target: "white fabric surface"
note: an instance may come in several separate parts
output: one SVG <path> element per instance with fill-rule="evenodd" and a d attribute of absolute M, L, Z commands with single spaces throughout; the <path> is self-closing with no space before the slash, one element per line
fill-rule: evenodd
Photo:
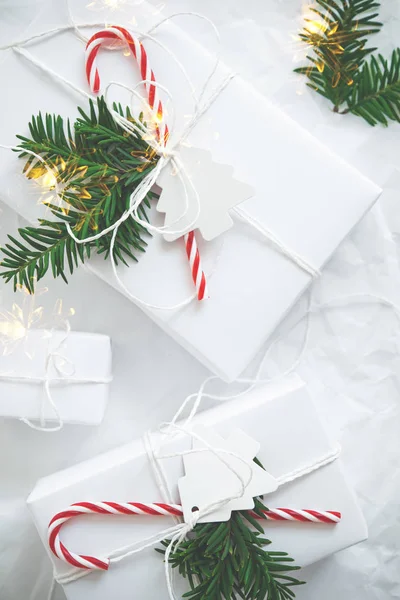
<path fill-rule="evenodd" d="M 297 371 L 305 380 L 322 416 L 326 419 L 332 433 L 343 444 L 343 460 L 369 524 L 370 540 L 315 565 L 302 574 L 309 584 L 296 593 L 299 600 L 383 600 L 400 597 L 400 474 L 399 321 L 393 310 L 371 302 L 370 306 L 350 305 L 324 311 L 310 318 L 311 332 L 304 357 Z M 66 287 L 61 281 L 46 281 L 50 288 L 36 299 L 36 307 L 44 306 L 44 315 L 49 316 L 57 300 L 62 298 L 65 312 L 73 306 L 76 315 L 70 320 L 73 329 L 106 333 L 113 338 L 114 376 L 111 401 L 103 426 L 94 428 L 68 426 L 58 435 L 43 435 L 28 429 L 15 421 L 0 422 L 0 599 L 5 600 L 46 600 L 51 578 L 50 565 L 23 504 L 37 478 L 141 435 L 144 430 L 169 417 L 177 406 L 209 373 L 154 325 L 141 311 L 108 286 L 81 270 Z M 400 210 L 400 146 L 399 125 L 373 129 L 355 117 L 332 115 L 327 104 L 306 89 L 303 81 L 292 73 L 292 68 L 301 62 L 304 51 L 294 39 L 301 22 L 301 0 L 250 0 L 241 3 L 236 0 L 168 0 L 163 5 L 153 0 L 157 11 L 196 10 L 214 19 L 222 34 L 224 58 L 303 125 L 385 189 L 382 199 L 341 247 L 312 291 L 318 302 L 349 293 L 364 292 L 384 296 L 400 304 Z M 278 331 L 285 338 L 273 348 L 264 374 L 273 374 L 289 367 L 298 355 L 305 332 L 305 320 L 289 332 L 305 305 L 304 298 Z M 42 0 L 0 0 L 0 44 L 21 34 Z M 400 6 L 396 0 L 384 0 L 381 16 L 387 25 L 374 41 L 386 55 L 397 43 L 400 30 Z M 29 312 L 29 302 L 0 282 L 0 310 L 20 315 L 17 305 Z M 16 227 L 17 217 L 1 205 L 0 238 Z M 99 14 L 106 16 L 105 8 L 118 0 L 84 0 Z M 120 0 L 126 7 L 127 20 L 134 18 L 134 2 Z M 56 590 L 56 599 L 64 598 L 61 589 Z M 204 44 L 210 39 L 204 29 Z"/>

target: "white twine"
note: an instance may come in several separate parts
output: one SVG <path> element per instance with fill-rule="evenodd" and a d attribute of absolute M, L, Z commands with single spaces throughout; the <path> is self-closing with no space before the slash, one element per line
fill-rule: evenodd
<path fill-rule="evenodd" d="M 55 578 L 53 577 L 49 590 L 47 597 L 47 600 L 52 600 L 54 595 L 56 584 L 57 583 Z"/>
<path fill-rule="evenodd" d="M 213 381 L 220 381 L 219 376 L 213 375 L 204 380 L 198 391 L 188 396 L 176 413 L 173 422 L 179 420 L 187 406 L 193 401 L 193 407 L 186 420 L 186 424 L 190 423 L 200 406 L 203 399 L 213 400 L 223 402 L 236 399 L 246 394 L 259 385 L 271 383 L 286 377 L 295 371 L 302 362 L 308 347 L 310 337 L 311 325 L 310 317 L 318 314 L 327 309 L 340 308 L 340 304 L 347 304 L 346 308 L 351 307 L 351 303 L 365 305 L 380 305 L 393 309 L 400 323 L 400 305 L 383 296 L 367 292 L 345 294 L 320 303 L 313 304 L 313 286 L 308 289 L 306 310 L 292 323 L 289 332 L 275 337 L 268 346 L 257 368 L 255 377 L 238 377 L 234 383 L 247 384 L 248 387 L 237 393 L 222 395 L 205 392 L 206 387 Z M 306 324 L 305 331 L 298 355 L 289 367 L 276 375 L 269 377 L 261 377 L 266 361 L 277 344 L 282 341 L 304 320 Z"/>
<path fill-rule="evenodd" d="M 70 331 L 70 324 L 68 320 L 64 320 L 65 331 L 58 344 L 54 349 L 50 349 L 52 337 L 49 337 L 48 344 L 47 355 L 45 359 L 45 376 L 39 377 L 29 375 L 23 376 L 4 373 L 0 373 L 0 379 L 14 381 L 18 382 L 43 383 L 43 392 L 40 408 L 39 419 L 40 425 L 36 425 L 29 419 L 22 416 L 19 420 L 24 423 L 32 429 L 42 432 L 56 432 L 61 430 L 64 424 L 57 406 L 52 396 L 50 385 L 56 381 L 66 381 L 65 378 L 73 375 L 75 369 L 73 363 L 65 356 L 60 352 L 68 338 Z M 57 422 L 56 426 L 46 426 L 45 410 L 48 405 L 51 409 Z M 55 379 L 51 374 L 54 369 L 60 377 Z"/>
<path fill-rule="evenodd" d="M 189 523 L 181 523 L 135 544 L 116 550 L 110 557 L 110 562 L 117 562 L 159 542 L 167 537 L 172 536 L 171 541 L 166 551 L 165 562 L 167 586 L 170 599 L 175 600 L 170 571 L 169 558 L 172 551 L 177 548 L 187 535 L 195 526 L 199 519 L 243 494 L 251 479 L 251 469 L 247 481 L 225 461 L 223 455 L 226 451 L 210 447 L 205 441 L 201 440 L 206 447 L 202 449 L 190 450 L 185 453 L 211 450 L 237 476 L 240 486 L 238 494 L 221 500 L 194 513 Z M 279 340 L 275 340 L 268 350 L 258 370 L 256 379 L 239 378 L 238 382 L 251 384 L 249 388 L 237 394 L 223 397 L 204 393 L 205 386 L 212 380 L 218 378 L 213 376 L 204 381 L 198 392 L 189 396 L 184 402 L 167 428 L 196 437 L 195 433 L 186 429 L 196 413 L 203 397 L 224 401 L 239 397 L 260 383 L 271 381 L 271 378 L 261 380 L 260 373 L 269 350 Z M 265 236 L 280 252 L 313 277 L 319 276 L 319 272 L 302 257 L 290 249 L 262 224 L 242 209 L 236 209 L 235 213 Z M 182 456 L 183 453 L 162 456 L 155 454 L 149 436 L 147 436 L 145 445 L 161 494 L 171 502 L 171 494 L 166 476 L 160 460 L 174 456 Z M 399 315 L 400 308 L 388 300 L 371 294 L 354 294 L 335 299 L 317 307 L 310 307 L 300 320 L 307 318 L 307 330 L 300 356 L 287 372 L 292 372 L 302 359 L 307 345 L 309 329 L 309 315 L 329 304 L 351 298 L 370 297 L 394 308 Z M 75 25 L 49 31 L 8 46 L 17 50 L 32 62 L 52 75 L 87 97 L 91 97 L 32 57 L 27 52 L 15 47 L 33 40 L 73 28 L 79 34 L 79 28 Z M 336 447 L 333 451 L 309 465 L 304 466 L 278 479 L 280 485 L 308 474 L 336 460 L 341 450 Z M 149 176 L 144 185 L 133 193 L 126 218 L 132 217 L 138 219 L 137 212 L 141 202 L 156 180 Z M 174 149 L 182 141 L 182 137 L 170 149 L 154 144 L 153 148 L 160 156 L 161 167 L 156 171 L 157 175 L 166 164 L 176 156 Z M 187 131 L 186 136 L 215 99 L 229 82 L 232 75 L 209 99 L 200 110 L 198 107 Z M 177 419 L 191 400 L 195 400 L 193 407 L 185 425 L 181 427 L 176 424 Z M 73 572 L 57 579 L 61 583 L 68 583 L 88 574 L 85 570 L 84 572 Z M 192 298 L 172 307 L 160 307 L 143 302 L 139 297 L 134 300 L 149 308 L 175 309 L 190 302 Z M 113 229 L 109 229 L 92 238 L 94 240 L 112 231 L 114 243 L 119 222 Z M 199 100 L 204 96 L 209 79 L 203 88 Z M 152 228 L 153 231 L 161 232 L 164 228 Z M 76 239 L 77 243 L 85 243 L 90 240 L 80 240 Z M 117 278 L 116 269 L 113 263 L 113 271 Z M 170 17 L 161 22 L 154 28 L 173 17 Z M 79 27 L 86 27 L 94 24 L 84 24 Z M 35 157 L 44 162 L 42 158 L 32 153 Z M 131 124 L 128 121 L 125 125 L 129 128 Z M 238 459 L 244 461 L 241 457 L 235 455 Z M 118 121 L 123 124 L 123 117 Z M 133 95 L 136 90 L 131 90 Z"/>
<path fill-rule="evenodd" d="M 233 500 L 243 497 L 252 479 L 252 465 L 236 453 L 214 447 L 192 430 L 173 422 L 161 425 L 159 430 L 163 435 L 168 437 L 175 434 L 184 434 L 203 443 L 204 447 L 168 454 L 161 454 L 155 451 L 150 431 L 146 433 L 144 439 L 144 445 L 161 495 L 166 503 L 173 503 L 173 500 L 167 475 L 162 465 L 161 460 L 180 457 L 195 453 L 210 452 L 234 474 L 238 480 L 239 486 L 237 492 L 226 497 L 210 503 L 201 509 L 193 512 L 188 522 L 183 523 L 175 516 L 176 525 L 165 529 L 151 536 L 124 546 L 113 551 L 108 557 L 110 564 L 119 562 L 161 542 L 166 538 L 170 538 L 165 554 L 164 567 L 169 600 L 176 600 L 173 585 L 173 571 L 170 562 L 171 554 L 175 551 L 197 524 L 200 518 L 206 517 Z M 305 476 L 335 461 L 340 455 L 340 445 L 336 447 L 324 455 L 278 478 L 277 481 L 280 486 Z M 57 582 L 64 585 L 88 575 L 91 571 L 83 571 L 79 569 L 74 569 L 61 576 L 55 575 Z M 247 476 L 245 477 L 233 466 L 226 461 L 226 455 L 234 457 L 247 467 Z"/>
<path fill-rule="evenodd" d="M 317 314 L 328 308 L 338 308 L 337 304 L 353 301 L 357 303 L 370 305 L 369 299 L 378 304 L 392 308 L 400 322 L 400 306 L 385 297 L 369 293 L 355 293 L 336 297 L 328 301 L 316 305 L 312 305 L 312 287 L 309 293 L 306 312 L 292 325 L 291 330 L 306 319 L 306 329 L 299 355 L 288 369 L 272 377 L 262 378 L 261 373 L 265 362 L 272 348 L 286 336 L 282 335 L 274 339 L 267 349 L 258 367 L 255 378 L 239 378 L 235 382 L 248 384 L 247 388 L 240 392 L 224 396 L 205 392 L 206 387 L 212 380 L 219 380 L 218 376 L 211 376 L 204 381 L 197 392 L 192 394 L 187 397 L 175 414 L 171 422 L 160 426 L 161 433 L 170 435 L 179 432 L 194 437 L 193 433 L 190 429 L 191 422 L 204 398 L 211 399 L 223 402 L 239 398 L 260 384 L 276 381 L 295 371 L 301 362 L 306 351 L 310 333 L 310 316 Z M 164 530 L 160 533 L 117 550 L 110 555 L 110 562 L 116 562 L 153 546 L 163 540 L 171 537 L 168 556 L 176 549 L 186 536 L 194 527 L 203 513 L 199 511 L 193 514 L 193 519 L 188 523 L 178 523 L 173 527 Z M 224 451 L 214 448 L 207 447 L 207 443 L 202 440 L 206 448 L 167 455 L 163 455 L 154 449 L 151 435 L 147 433 L 144 438 L 144 444 L 161 496 L 166 503 L 174 503 L 167 476 L 160 460 L 193 452 L 211 450 L 221 460 Z M 278 478 L 278 482 L 280 486 L 305 476 L 335 461 L 340 456 L 340 446 L 336 445 L 331 451 L 308 464 L 300 467 Z M 55 580 L 62 584 L 66 584 L 86 576 L 91 572 L 74 569 L 61 576 L 54 573 Z M 166 555 L 165 568 L 168 591 L 170 600 L 176 600 L 173 589 L 173 582 L 171 570 L 168 566 Z M 191 401 L 193 406 L 187 418 L 182 425 L 178 425 L 177 421 L 182 419 L 182 414 Z M 226 465 L 237 477 L 242 489 L 246 489 L 246 480 L 231 467 Z M 233 497 L 219 501 L 224 504 L 230 501 Z M 210 511 L 210 506 L 205 508 Z M 244 460 L 238 456 L 238 460 Z"/>
<path fill-rule="evenodd" d="M 70 324 L 66 320 L 66 329 L 64 334 L 55 348 L 50 351 L 51 337 L 48 342 L 48 347 L 47 356 L 45 360 L 45 376 L 42 378 L 33 378 L 27 375 L 26 380 L 31 381 L 41 379 L 44 384 L 44 392 L 42 399 L 40 410 L 40 418 L 39 416 L 40 425 L 35 425 L 32 421 L 27 418 L 21 418 L 20 420 L 32 429 L 43 432 L 55 432 L 59 431 L 63 428 L 64 423 L 61 417 L 60 412 L 53 398 L 50 387 L 54 380 L 51 375 L 53 368 L 60 377 L 61 382 L 66 377 L 70 377 L 74 375 L 75 367 L 73 363 L 65 356 L 60 352 L 67 341 L 70 331 Z M 50 407 L 58 424 L 54 426 L 46 426 L 45 412 L 46 408 L 46 404 Z"/>
<path fill-rule="evenodd" d="M 320 270 L 316 268 L 303 256 L 285 244 L 270 230 L 257 219 L 252 216 L 247 210 L 240 206 L 238 206 L 231 210 L 242 221 L 250 225 L 255 229 L 269 241 L 274 249 L 278 251 L 281 255 L 295 263 L 298 267 L 310 275 L 313 279 L 318 278 L 321 274 Z"/>
<path fill-rule="evenodd" d="M 150 231 L 159 234 L 167 232 L 177 235 L 183 235 L 195 225 L 200 212 L 200 198 L 183 164 L 179 159 L 178 147 L 187 137 L 213 103 L 234 77 L 233 73 L 229 75 L 211 92 L 206 100 L 201 102 L 220 63 L 220 36 L 215 24 L 208 18 L 193 12 L 180 12 L 163 19 L 146 33 L 137 32 L 139 39 L 146 38 L 155 43 L 175 61 L 189 86 L 194 104 L 194 112 L 193 117 L 174 142 L 171 134 L 166 144 L 157 140 L 154 134 L 154 128 L 143 126 L 139 133 L 146 135 L 149 145 L 159 157 L 157 165 L 143 180 L 131 195 L 129 207 L 117 222 L 95 235 L 81 239 L 77 238 L 67 222 L 66 226 L 69 234 L 77 244 L 86 244 L 97 240 L 112 232 L 110 247 L 110 259 L 115 280 L 122 291 L 133 301 L 145 308 L 155 310 L 175 311 L 191 303 L 196 297 L 195 293 L 180 302 L 168 306 L 150 303 L 135 295 L 128 289 L 119 276 L 114 255 L 114 249 L 119 227 L 122 223 L 131 218 Z M 213 29 L 218 45 L 215 62 L 197 98 L 192 82 L 185 68 L 173 52 L 165 45 L 151 35 L 161 24 L 183 15 L 189 15 L 205 20 Z M 170 227 L 156 227 L 141 219 L 138 213 L 140 206 L 154 185 L 161 171 L 170 161 L 173 165 L 181 183 L 185 200 L 184 213 L 175 221 L 177 222 L 187 213 L 189 202 L 188 187 L 193 194 L 196 205 L 196 215 L 187 227 L 175 230 Z M 67 1 L 69 16 L 72 24 L 44 32 L 4 46 L 0 49 L 12 49 L 22 55 L 33 64 L 51 76 L 87 98 L 94 98 L 35 58 L 20 46 L 47 36 L 53 36 L 60 32 L 73 29 L 81 39 L 86 40 L 79 28 L 93 27 L 93 23 L 76 24 L 71 15 L 70 8 Z M 313 278 L 318 277 L 321 273 L 303 257 L 291 249 L 259 221 L 243 209 L 235 208 L 234 212 L 241 219 L 259 231 L 276 250 Z M 107 100 L 108 91 L 111 85 L 119 85 L 130 91 L 132 96 L 139 97 L 136 88 L 140 85 L 149 83 L 160 88 L 172 99 L 167 89 L 156 82 L 140 81 L 133 89 L 114 82 L 107 85 L 105 96 L 107 105 L 114 119 L 129 135 L 140 129 L 115 111 Z M 57 185 L 55 192 L 59 195 Z"/>
<path fill-rule="evenodd" d="M 70 378 L 74 373 L 75 368 L 71 361 L 60 352 L 68 337 L 71 330 L 70 324 L 68 320 L 63 320 L 63 325 L 65 328 L 65 335 L 54 350 L 48 351 L 45 361 L 45 373 L 44 377 L 39 377 L 29 376 L 23 377 L 0 373 L 0 379 L 4 379 L 16 381 L 28 381 L 34 383 L 43 383 L 44 387 L 44 393 L 41 404 L 39 417 L 40 425 L 35 425 L 32 421 L 22 416 L 20 420 L 32 429 L 42 432 L 56 432 L 61 430 L 64 425 L 62 418 L 51 393 L 51 385 L 56 382 L 73 383 L 109 383 L 112 378 L 94 378 L 86 379 Z M 0 144 L 0 148 L 7 149 L 31 155 L 43 165 L 47 172 L 52 174 L 51 168 L 41 156 L 30 150 L 24 150 L 19 147 Z M 46 426 L 45 412 L 47 404 L 54 414 L 57 425 L 52 427 Z M 53 368 L 60 376 L 60 378 L 50 376 Z M 33 162 L 27 171 L 27 175 L 33 167 L 34 168 Z M 55 189 L 57 190 L 58 183 L 55 179 Z"/>
<path fill-rule="evenodd" d="M 288 371 L 273 378 L 261 379 L 260 375 L 263 365 L 271 347 L 277 342 L 275 341 L 266 352 L 257 371 L 256 378 L 241 378 L 236 381 L 250 384 L 248 388 L 240 392 L 226 396 L 215 395 L 203 392 L 209 381 L 219 378 L 215 376 L 207 378 L 196 393 L 189 395 L 182 404 L 175 414 L 171 422 L 160 425 L 159 431 L 162 435 L 162 440 L 157 451 L 154 447 L 152 435 L 148 431 L 144 437 L 144 445 L 154 477 L 162 499 L 167 503 L 173 504 L 174 502 L 168 477 L 161 461 L 194 453 L 210 451 L 238 478 L 239 488 L 236 493 L 212 503 L 193 513 L 188 523 L 182 523 L 179 517 L 174 517 L 175 526 L 162 530 L 158 533 L 141 540 L 117 549 L 108 556 L 110 563 L 118 562 L 151 547 L 169 537 L 170 543 L 166 549 L 164 567 L 169 600 L 176 600 L 173 585 L 173 571 L 169 560 L 171 555 L 179 546 L 193 529 L 201 518 L 224 506 L 232 500 L 242 497 L 251 481 L 252 477 L 251 465 L 240 456 L 235 453 L 213 447 L 199 435 L 191 429 L 192 421 L 200 407 L 203 398 L 210 398 L 220 401 L 232 400 L 238 398 L 260 384 L 270 382 L 274 379 L 280 378 L 294 370 L 299 361 L 300 356 Z M 310 462 L 297 468 L 292 471 L 277 478 L 278 486 L 284 485 L 305 476 L 333 462 L 339 457 L 341 449 L 338 443 L 332 450 Z M 204 447 L 168 454 L 158 451 L 166 437 L 170 437 L 178 434 L 186 435 L 201 442 Z M 89 574 L 91 572 L 73 569 L 64 575 L 59 576 L 55 573 L 54 577 L 61 584 L 65 585 Z M 225 455 L 231 455 L 247 466 L 249 475 L 245 477 L 226 461 Z M 182 414 L 191 401 L 193 406 L 187 418 L 181 424 Z M 311 294 L 307 314 L 311 314 Z M 307 330 L 310 325 L 307 321 Z M 309 339 L 307 334 L 305 340 Z"/>
<path fill-rule="evenodd" d="M 67 341 L 71 330 L 69 320 L 64 321 L 65 329 L 64 334 L 59 341 L 54 349 L 50 348 L 53 338 L 52 334 L 61 332 L 58 330 L 51 330 L 48 342 L 47 354 L 45 358 L 45 375 L 40 377 L 29 375 L 24 376 L 5 373 L 0 373 L 0 380 L 6 380 L 16 382 L 43 383 L 43 392 L 39 416 L 38 418 L 40 425 L 36 425 L 32 420 L 22 416 L 19 420 L 36 431 L 53 433 L 61 430 L 65 424 L 52 394 L 51 387 L 54 383 L 75 384 L 85 383 L 104 384 L 111 382 L 112 377 L 104 378 L 78 378 L 74 376 L 75 372 L 75 365 L 67 356 L 62 353 L 63 347 Z M 46 425 L 46 419 L 45 415 L 48 406 L 53 413 L 57 425 L 53 426 Z M 59 377 L 52 376 L 55 370 Z"/>

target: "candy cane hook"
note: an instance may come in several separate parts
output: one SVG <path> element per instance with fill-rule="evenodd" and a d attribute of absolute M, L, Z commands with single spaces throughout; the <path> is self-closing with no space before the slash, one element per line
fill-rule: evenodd
<path fill-rule="evenodd" d="M 168 126 L 164 121 L 162 103 L 158 96 L 157 86 L 151 82 L 156 82 L 153 70 L 151 70 L 148 63 L 147 54 L 141 42 L 134 39 L 126 29 L 118 26 L 114 26 L 94 34 L 87 43 L 86 50 L 86 76 L 91 89 L 94 93 L 98 93 L 100 89 L 100 78 L 96 63 L 97 56 L 101 47 L 116 41 L 127 45 L 140 68 L 141 75 L 147 92 L 149 106 L 156 124 L 156 133 L 158 141 L 165 145 L 169 136 Z M 195 235 L 192 231 L 184 236 L 187 257 L 189 262 L 193 281 L 196 287 L 198 300 L 202 300 L 207 297 L 207 288 L 205 275 L 201 265 L 201 259 Z"/>
<path fill-rule="evenodd" d="M 61 541 L 59 536 L 62 526 L 72 518 L 83 515 L 137 515 L 160 516 L 183 516 L 182 506 L 173 504 L 157 503 L 146 504 L 140 503 L 92 502 L 80 502 L 72 505 L 66 510 L 55 515 L 49 524 L 48 533 L 49 547 L 57 557 L 73 566 L 81 569 L 100 570 L 108 570 L 110 565 L 110 559 L 78 554 L 69 551 Z M 265 520 L 282 521 L 293 521 L 305 523 L 336 524 L 341 521 L 341 513 L 333 511 L 297 510 L 286 508 L 266 509 L 264 516 Z M 251 513 L 255 518 L 262 518 L 255 513 Z"/>

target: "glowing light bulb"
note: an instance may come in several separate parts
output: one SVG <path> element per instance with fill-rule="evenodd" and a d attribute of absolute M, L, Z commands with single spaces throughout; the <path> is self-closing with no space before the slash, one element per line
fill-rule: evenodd
<path fill-rule="evenodd" d="M 306 23 L 305 28 L 311 35 L 319 35 L 324 34 L 327 30 L 329 25 L 326 21 L 321 18 L 312 5 L 303 6 L 302 15 L 302 20 Z"/>
<path fill-rule="evenodd" d="M 47 171 L 43 176 L 41 182 L 41 184 L 43 187 L 52 189 L 55 188 L 57 183 L 57 179 L 54 173 L 50 171 Z"/>
<path fill-rule="evenodd" d="M 327 27 L 326 23 L 313 19 L 306 19 L 307 25 L 306 24 L 306 29 L 312 34 L 316 34 L 323 33 L 326 31 Z"/>
<path fill-rule="evenodd" d="M 26 333 L 26 329 L 22 323 L 16 320 L 10 321 L 0 321 L 0 335 L 2 335 L 9 339 L 14 341 L 22 339 Z"/>

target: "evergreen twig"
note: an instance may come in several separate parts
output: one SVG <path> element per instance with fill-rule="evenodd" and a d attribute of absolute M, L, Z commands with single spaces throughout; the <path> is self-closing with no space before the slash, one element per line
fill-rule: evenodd
<path fill-rule="evenodd" d="M 334 112 L 343 114 L 350 113 L 362 117 L 371 125 L 381 124 L 388 125 L 389 121 L 400 121 L 400 49 L 395 50 L 389 62 L 381 56 L 370 56 L 377 48 L 368 47 L 368 37 L 379 32 L 383 25 L 377 20 L 380 2 L 373 0 L 315 0 L 315 5 L 310 9 L 316 19 L 308 18 L 299 37 L 311 47 L 311 51 L 307 57 L 308 65 L 295 69 L 295 72 L 305 75 L 309 80 L 307 85 L 332 103 Z"/>
<path fill-rule="evenodd" d="M 29 179 L 41 180 L 51 170 L 61 191 L 59 201 L 45 203 L 55 220 L 40 219 L 38 226 L 19 229 L 20 239 L 8 235 L 8 242 L 1 249 L 4 255 L 0 264 L 4 269 L 0 274 L 6 282 L 13 281 L 15 290 L 20 284 L 33 294 L 35 282 L 40 280 L 50 268 L 54 277 L 61 277 L 67 282 L 67 271 L 72 274 L 79 263 L 88 259 L 93 251 L 108 257 L 110 249 L 111 233 L 89 243 L 77 244 L 69 235 L 66 226 L 68 222 L 77 238 L 82 239 L 104 230 L 118 220 L 129 206 L 131 194 L 157 162 L 157 157 L 139 132 L 133 131 L 128 135 L 112 116 L 103 97 L 99 98 L 96 104 L 90 101 L 88 114 L 79 108 L 80 116 L 74 123 L 73 132 L 69 120 L 65 125 L 61 116 L 33 116 L 29 125 L 30 137 L 18 136 L 20 152 L 19 156 L 26 159 L 23 171 Z M 127 265 L 126 258 L 137 260 L 137 254 L 145 251 L 147 230 L 132 219 L 127 219 L 119 227 L 115 242 L 114 259 Z M 141 218 L 147 220 L 147 210 L 154 195 L 150 191 L 138 211 Z M 132 122 L 141 125 L 142 115 L 136 123 L 128 109 L 124 112 L 121 106 L 113 105 L 115 110 Z M 39 155 L 46 163 L 47 169 L 41 161 L 30 155 L 29 151 Z"/>
<path fill-rule="evenodd" d="M 350 112 L 365 119 L 369 124 L 373 126 L 379 123 L 387 127 L 390 120 L 400 122 L 400 48 L 393 51 L 390 61 L 387 61 L 380 53 L 378 57 L 372 56 L 370 62 L 364 64 L 357 78 L 357 85 L 353 87 L 352 91 L 347 100 L 348 107 L 345 112 Z"/>
<path fill-rule="evenodd" d="M 197 524 L 190 535 L 170 556 L 170 562 L 189 583 L 191 589 L 182 596 L 190 600 L 291 600 L 296 597 L 292 587 L 304 584 L 290 574 L 301 567 L 293 565 L 293 560 L 287 553 L 267 550 L 266 547 L 272 543 L 264 537 L 264 530 L 259 520 L 254 518 L 249 511 L 233 512 L 230 521 L 218 523 Z M 259 499 L 255 499 L 255 511 L 261 518 L 266 509 Z M 161 542 L 165 549 L 169 544 L 169 540 Z M 157 549 L 161 554 L 166 552 L 162 549 Z"/>

